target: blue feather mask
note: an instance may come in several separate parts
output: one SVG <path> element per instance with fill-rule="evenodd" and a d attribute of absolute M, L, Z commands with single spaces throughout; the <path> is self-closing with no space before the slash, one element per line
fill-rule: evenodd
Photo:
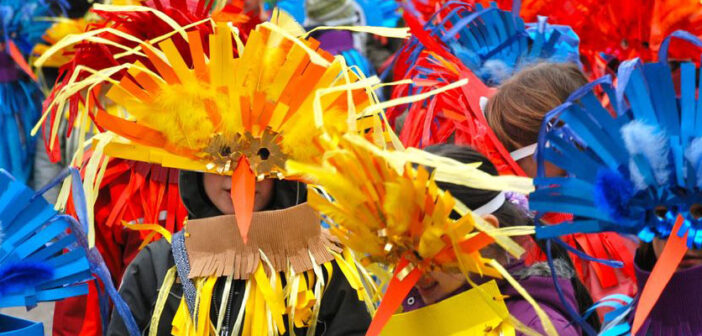
<path fill-rule="evenodd" d="M 539 212 L 567 212 L 576 216 L 572 222 L 554 226 L 537 228 L 537 238 L 552 238 L 570 233 L 611 231 L 636 235 L 645 242 L 650 242 L 654 237 L 668 238 L 677 217 L 682 216 L 684 220 L 679 236 L 688 231 L 688 247 L 702 249 L 702 100 L 695 95 L 702 85 L 697 79 L 699 69 L 691 62 L 684 62 L 674 71 L 666 60 L 667 48 L 662 48 L 661 62 L 644 64 L 636 58 L 620 64 L 616 88 L 609 76 L 598 79 L 573 93 L 565 103 L 547 114 L 539 138 L 537 153 L 539 176 L 535 180 L 536 190 L 530 197 L 530 208 Z M 567 177 L 544 177 L 544 161 L 548 161 L 569 172 Z M 610 104 L 603 105 L 599 97 L 606 94 Z M 695 44 L 702 45 L 702 41 L 688 37 Z M 687 36 L 679 31 L 676 36 Z"/>

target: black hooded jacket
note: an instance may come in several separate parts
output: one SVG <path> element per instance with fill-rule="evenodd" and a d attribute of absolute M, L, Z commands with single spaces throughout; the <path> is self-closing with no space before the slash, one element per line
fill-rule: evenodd
<path fill-rule="evenodd" d="M 175 264 L 170 244 L 164 238 L 145 247 L 137 256 L 125 272 L 119 292 L 130 308 L 139 327 L 145 336 L 152 327 L 151 320 L 156 300 L 167 272 Z M 333 275 L 325 290 L 317 323 L 316 335 L 364 335 L 370 323 L 370 316 L 363 302 L 359 301 L 354 289 L 349 284 L 334 261 Z M 221 215 L 219 211 L 206 196 L 201 173 L 181 172 L 179 184 L 181 197 L 189 213 L 189 218 L 204 218 Z M 236 319 L 236 314 L 241 306 L 245 287 L 245 281 L 237 280 L 233 282 L 228 306 L 224 312 L 219 312 L 223 293 L 225 278 L 221 278 L 216 282 L 211 309 L 211 320 L 215 322 L 220 314 L 225 314 L 221 335 L 229 336 Z M 273 199 L 265 210 L 283 209 L 302 203 L 306 200 L 306 189 L 304 184 L 276 179 Z M 170 293 L 158 324 L 158 335 L 171 335 L 171 324 L 180 303 L 183 291 L 180 281 L 176 280 L 171 289 Z M 128 335 L 126 328 L 120 316 L 114 311 L 106 335 Z M 305 335 L 307 331 L 303 329 L 295 329 L 295 335 Z M 286 335 L 290 335 L 289 329 Z"/>

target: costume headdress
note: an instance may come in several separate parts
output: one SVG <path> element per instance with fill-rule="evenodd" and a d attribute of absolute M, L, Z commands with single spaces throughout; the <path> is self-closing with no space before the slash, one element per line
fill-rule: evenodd
<path fill-rule="evenodd" d="M 16 0 L 10 0 L 0 3 L 0 122 L 5 139 L 0 146 L 0 167 L 9 171 L 18 179 L 24 181 L 29 178 L 33 164 L 33 160 L 35 148 L 35 138 L 29 133 L 32 127 L 39 117 L 43 96 L 38 85 L 35 81 L 37 78 L 28 63 L 32 50 L 36 44 L 40 43 L 44 33 L 52 24 L 50 17 L 58 14 L 51 8 L 58 9 L 59 1 L 34 0 L 30 1 Z"/>
<path fill-rule="evenodd" d="M 87 294 L 88 286 L 86 282 L 93 279 L 92 273 L 103 281 L 105 290 L 115 305 L 116 310 L 126 322 L 132 335 L 137 335 L 136 325 L 129 309 L 119 296 L 112 282 L 103 260 L 97 249 L 89 249 L 83 227 L 85 218 L 85 206 L 80 187 L 76 184 L 77 195 L 74 204 L 78 209 L 76 218 L 58 213 L 42 198 L 42 193 L 60 181 L 62 177 L 58 177 L 53 183 L 35 192 L 3 170 L 0 170 L 0 307 L 26 306 L 33 307 L 39 302 L 62 300 L 66 298 Z M 109 312 L 105 309 L 102 316 L 106 323 Z M 77 176 L 77 171 L 69 170 L 62 175 L 71 174 Z M 44 332 L 39 327 L 39 334 Z"/>
<path fill-rule="evenodd" d="M 171 34 L 175 45 L 181 49 L 187 47 L 183 34 L 173 34 L 175 29 L 185 27 L 190 30 L 198 31 L 203 35 L 212 32 L 212 25 L 206 23 L 210 20 L 210 10 L 213 5 L 205 0 L 194 1 L 156 0 L 144 6 L 108 6 L 97 4 L 90 11 L 100 18 L 89 23 L 84 33 L 70 34 L 45 50 L 39 48 L 41 54 L 33 64 L 38 67 L 49 66 L 61 61 L 58 79 L 48 97 L 48 101 L 60 100 L 61 104 L 54 104 L 49 108 L 45 108 L 41 123 L 35 126 L 34 133 L 41 126 L 43 130 L 45 146 L 51 160 L 56 161 L 61 160 L 61 149 L 57 140 L 64 135 L 60 134 L 60 125 L 67 123 L 65 137 L 70 136 L 74 130 L 80 133 L 85 132 L 98 111 L 109 108 L 109 104 L 103 99 L 100 85 L 81 87 L 81 83 L 95 72 L 139 61 L 151 70 L 155 69 L 144 53 L 137 50 L 128 52 L 144 41 L 159 42 L 158 38 L 164 39 Z M 109 75 L 117 78 L 124 75 L 126 69 L 120 69 Z M 83 156 L 79 156 L 73 164 L 80 165 Z M 79 138 L 81 145 L 86 136 L 81 133 Z"/>
<path fill-rule="evenodd" d="M 619 62 L 639 56 L 644 62 L 655 61 L 663 39 L 676 30 L 683 29 L 698 37 L 702 36 L 702 3 L 680 0 L 656 0 L 636 1 L 629 0 L 610 2 L 612 1 L 573 1 L 555 2 L 541 1 L 542 7 L 538 12 L 548 15 L 552 21 L 571 26 L 581 39 L 580 48 L 585 68 L 593 75 L 593 79 L 612 72 L 608 68 L 616 70 Z M 697 53 L 695 49 L 680 43 L 674 42 L 670 58 L 687 60 L 691 58 L 696 60 Z"/>
<path fill-rule="evenodd" d="M 702 134 L 698 126 L 701 116 L 700 103 L 695 93 L 699 85 L 696 79 L 697 67 L 691 62 L 680 63 L 679 80 L 667 62 L 668 37 L 662 45 L 658 63 L 642 63 L 638 58 L 623 62 L 619 68 L 616 88 L 608 76 L 598 79 L 573 93 L 567 102 L 547 114 L 541 131 L 537 153 L 540 177 L 534 180 L 537 189 L 530 197 L 530 207 L 540 212 L 557 211 L 570 213 L 575 216 L 572 221 L 555 226 L 537 227 L 536 233 L 538 238 L 553 238 L 575 232 L 597 232 L 610 231 L 636 235 L 647 243 L 655 237 L 669 240 L 651 275 L 654 285 L 649 285 L 651 281 L 643 288 L 634 324 L 634 332 L 639 327 L 663 288 L 654 284 L 666 284 L 687 248 L 702 248 L 702 231 L 699 223 L 700 173 Z M 546 160 L 564 169 L 569 173 L 569 177 L 542 177 Z M 598 88 L 607 93 L 612 105 L 604 108 L 593 91 Z M 688 33 L 678 31 L 672 37 L 681 37 L 702 47 L 702 41 Z"/>
<path fill-rule="evenodd" d="M 351 285 L 372 309 L 371 299 L 360 276 L 352 256 L 321 229 L 317 215 L 306 204 L 281 210 L 252 213 L 254 183 L 258 177 L 288 178 L 285 162 L 291 158 L 305 162 L 318 160 L 323 129 L 339 133 L 361 133 L 380 144 L 394 140 L 383 136 L 387 126 L 372 108 L 377 102 L 372 86 L 380 81 L 376 78 L 365 79 L 347 67 L 341 58 L 335 58 L 319 48 L 315 40 L 301 38 L 303 30 L 287 17 L 276 13 L 272 22 L 259 25 L 244 43 L 229 24 L 206 22 L 213 32 L 205 34 L 185 28 L 174 29 L 173 34 L 141 43 L 126 52 L 143 52 L 145 59 L 95 71 L 72 87 L 56 92 L 57 99 L 47 104 L 48 108 L 80 89 L 99 83 L 105 86 L 107 99 L 126 111 L 111 112 L 100 110 L 94 115 L 96 124 L 109 132 L 95 136 L 93 159 L 87 165 L 99 177 L 100 154 L 145 162 L 159 163 L 163 166 L 232 176 L 236 215 L 190 220 L 184 229 L 172 237 L 172 247 L 177 266 L 169 272 L 161 292 L 166 296 L 177 275 L 184 288 L 184 298 L 173 323 L 175 333 L 206 332 L 210 326 L 207 313 L 211 304 L 212 286 L 219 277 L 228 277 L 227 281 L 246 280 L 247 286 L 235 333 L 254 334 L 283 333 L 288 328 L 308 326 L 313 334 L 324 289 L 332 275 L 332 261 L 336 261 Z M 177 36 L 185 48 L 179 49 L 171 36 Z M 160 297 L 155 305 L 163 305 L 166 297 Z M 211 232 L 228 232 L 214 238 Z M 290 287 L 282 288 L 282 278 Z M 290 325 L 282 323 L 285 314 Z"/>
<path fill-rule="evenodd" d="M 416 18 L 406 14 L 406 19 L 416 37 L 408 41 L 395 58 L 395 79 L 414 79 L 414 84 L 396 87 L 393 94 L 399 96 L 409 93 L 420 93 L 460 78 L 469 78 L 468 84 L 464 87 L 435 96 L 429 100 L 388 111 L 388 116 L 392 120 L 401 114 L 407 112 L 400 137 L 405 145 L 421 147 L 453 140 L 457 144 L 471 145 L 485 154 L 496 166 L 501 173 L 523 174 L 487 124 L 480 103 L 481 99 L 487 99 L 494 92 L 491 88 L 510 76 L 521 66 L 541 60 L 577 62 L 577 37 L 566 27 L 548 25 L 544 17 L 536 24 L 525 25 L 523 21 L 508 11 L 500 10 L 494 6 L 483 8 L 480 4 L 473 6 L 463 3 L 451 2 L 442 7 L 422 29 Z"/>
<path fill-rule="evenodd" d="M 504 277 L 518 289 L 522 289 L 497 262 L 483 257 L 479 250 L 495 242 L 517 258 L 525 251 L 508 236 L 529 234 L 531 227 L 513 227 L 511 233 L 491 226 L 450 195 L 437 187 L 436 180 L 486 189 L 512 189 L 524 192 L 527 179 L 513 176 L 493 177 L 470 164 L 466 165 L 415 149 L 403 151 L 385 151 L 357 136 L 349 134 L 342 137 L 336 146 L 328 147 L 321 164 L 313 165 L 288 162 L 288 169 L 304 176 L 306 182 L 321 187 L 318 193 L 312 191 L 308 196 L 308 203 L 320 212 L 331 226 L 330 231 L 343 243 L 357 252 L 366 264 L 388 265 L 394 269 L 382 302 L 369 330 L 369 335 L 377 335 L 418 279 L 426 272 L 436 269 L 462 271 L 472 284 L 468 273 Z M 554 333 L 553 327 L 540 309 L 535 306 L 547 332 Z M 509 329 L 514 322 L 504 315 L 497 325 Z M 449 216 L 455 210 L 463 216 L 455 222 Z M 501 301 L 490 296 L 487 300 L 492 304 L 499 305 Z M 426 167 L 435 168 L 430 174 Z M 503 311 L 494 306 L 496 312 Z"/>
<path fill-rule="evenodd" d="M 406 17 L 415 37 L 405 47 L 397 59 L 396 69 L 411 60 L 403 78 L 411 78 L 414 84 L 396 88 L 394 95 L 422 92 L 464 78 L 470 79 L 465 86 L 439 94 L 422 102 L 389 110 L 390 119 L 406 112 L 400 138 L 405 145 L 421 147 L 449 141 L 473 147 L 489 158 L 501 174 L 526 175 L 515 160 L 531 155 L 536 145 L 510 153 L 498 139 L 488 124 L 481 106 L 493 92 L 488 81 L 499 82 L 490 70 L 501 69 L 505 71 L 502 75 L 509 76 L 522 65 L 541 60 L 577 62 L 577 38 L 568 27 L 548 24 L 543 16 L 538 18 L 538 22 L 526 25 L 512 13 L 492 7 L 471 6 L 463 3 L 452 2 L 445 5 L 422 29 L 412 17 Z M 628 261 L 622 275 L 628 279 L 633 279 L 632 258 L 627 258 L 628 248 L 623 248 L 628 242 L 623 238 L 605 233 L 597 235 L 578 234 L 567 238 L 568 244 L 602 259 L 607 258 Z M 571 255 L 575 260 L 575 268 L 581 279 L 591 275 L 598 280 L 592 284 L 606 289 L 617 285 L 621 278 L 613 270 L 594 263 L 587 264 L 588 270 L 584 269 L 582 260 Z M 531 251 L 528 260 L 546 258 L 539 250 Z"/>

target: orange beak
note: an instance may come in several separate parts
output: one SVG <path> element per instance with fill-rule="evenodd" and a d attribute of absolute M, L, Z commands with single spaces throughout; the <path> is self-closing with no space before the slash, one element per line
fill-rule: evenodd
<path fill-rule="evenodd" d="M 247 244 L 248 233 L 250 226 L 254 207 L 255 193 L 255 186 L 256 178 L 253 172 L 250 168 L 248 159 L 244 156 L 242 156 L 232 174 L 232 185 L 230 193 L 232 200 L 237 224 L 244 244 Z"/>
<path fill-rule="evenodd" d="M 30 65 L 26 61 L 24 57 L 18 48 L 11 39 L 6 42 L 7 50 L 11 57 L 21 69 L 35 81 L 37 80 L 37 76 L 32 70 Z"/>

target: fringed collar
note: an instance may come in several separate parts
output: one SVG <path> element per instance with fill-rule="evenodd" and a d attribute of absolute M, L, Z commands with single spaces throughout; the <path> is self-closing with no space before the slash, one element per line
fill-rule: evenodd
<path fill-rule="evenodd" d="M 233 275 L 234 279 L 248 279 L 262 259 L 262 253 L 269 260 L 275 270 L 282 272 L 287 271 L 289 262 L 296 274 L 313 269 L 313 263 L 319 265 L 335 259 L 330 251 L 341 252 L 341 248 L 329 233 L 321 228 L 319 215 L 305 203 L 296 206 L 280 210 L 257 212 L 253 214 L 252 222 L 248 236 L 248 243 L 244 244 L 236 225 L 235 215 L 227 215 L 188 221 L 185 228 L 185 243 L 190 269 L 188 276 L 190 278 Z"/>

